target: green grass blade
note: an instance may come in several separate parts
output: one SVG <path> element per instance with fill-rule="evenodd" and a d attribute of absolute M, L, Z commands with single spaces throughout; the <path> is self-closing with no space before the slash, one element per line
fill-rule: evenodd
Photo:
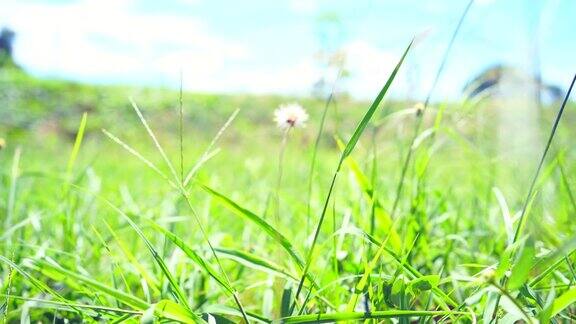
<path fill-rule="evenodd" d="M 181 186 L 184 186 L 184 120 L 183 97 L 183 74 L 180 70 L 180 85 L 178 101 L 179 105 L 179 127 L 178 131 L 179 135 L 179 142 L 180 164 L 180 177 L 181 183 L 180 181 Z"/>
<path fill-rule="evenodd" d="M 160 266 L 162 271 L 166 274 L 168 270 L 160 255 L 154 250 L 150 242 L 146 238 L 138 227 L 121 209 L 105 198 L 98 195 L 95 195 L 103 202 L 126 219 L 130 226 L 134 228 L 136 232 L 144 241 L 147 247 L 150 251 L 156 263 Z M 182 192 L 182 195 L 193 214 L 196 221 L 205 240 L 213 254 L 217 262 L 228 285 L 231 286 L 230 282 L 227 277 L 210 242 L 204 229 L 203 228 L 201 223 L 185 192 Z M 235 290 L 234 291 L 232 296 L 243 314 L 245 313 Z M 181 291 L 179 292 L 175 291 L 177 299 L 181 300 L 186 298 Z M 167 275 L 171 285 L 173 288 L 177 284 L 174 280 L 170 280 L 171 275 Z M 86 191 L 82 188 L 77 186 L 73 186 L 79 190 Z"/>
<path fill-rule="evenodd" d="M 0 256 L 0 262 L 7 264 L 10 267 L 15 270 L 28 280 L 31 284 L 44 293 L 51 295 L 58 299 L 62 301 L 66 301 L 66 299 L 47 285 L 36 278 L 31 274 L 26 271 L 20 266 L 16 264 L 11 260 L 1 255 Z"/>
<path fill-rule="evenodd" d="M 571 305 L 573 305 L 576 301 L 576 287 L 573 287 L 557 298 L 553 301 L 551 316 L 555 316 Z"/>
<path fill-rule="evenodd" d="M 567 91 L 560 108 L 557 113 L 545 146 L 530 184 L 528 191 L 524 200 L 517 226 L 516 226 L 512 243 L 518 241 L 523 230 L 524 226 L 527 221 L 527 216 L 529 213 L 529 208 L 534 197 L 533 193 L 534 193 L 542 168 L 545 162 L 550 148 L 561 120 L 567 103 L 569 99 L 575 83 L 576 83 L 576 74 L 575 74 Z M 497 299 L 493 315 L 494 320 L 496 318 L 500 299 Z M 507 278 L 506 277 L 501 280 L 501 285 L 505 287 Z"/>
<path fill-rule="evenodd" d="M 112 252 L 112 250 L 107 242 L 93 224 L 91 227 L 96 237 L 100 243 L 104 248 L 110 257 L 112 265 L 113 273 L 110 275 L 113 279 L 116 274 L 120 277 L 123 284 L 126 290 L 128 291 L 130 290 L 130 286 L 122 268 L 116 259 Z M 114 287 L 118 289 L 118 286 L 115 282 Z M 147 298 L 147 301 L 150 302 L 150 298 Z"/>
<path fill-rule="evenodd" d="M 227 197 L 205 185 L 201 184 L 200 185 L 203 189 L 217 199 L 226 207 L 235 214 L 249 220 L 255 224 L 274 240 L 281 245 L 281 246 L 292 258 L 296 265 L 300 268 L 302 268 L 304 264 L 300 256 L 294 248 L 290 241 L 262 218 L 249 210 L 242 207 Z"/>
<path fill-rule="evenodd" d="M 266 259 L 256 255 L 246 252 L 238 250 L 233 249 L 219 248 L 215 248 L 216 252 L 223 257 L 231 259 L 236 261 L 250 268 L 266 272 L 275 275 L 288 279 L 292 281 L 297 281 L 297 277 L 294 275 L 283 269 L 278 265 Z"/>
<path fill-rule="evenodd" d="M 390 213 L 391 217 L 395 218 L 398 205 L 400 200 L 407 171 L 414 152 L 414 145 L 420 133 L 423 123 L 425 114 L 429 105 L 431 98 L 434 93 L 441 76 L 448 62 L 449 55 L 462 26 L 464 21 L 474 2 L 474 0 L 469 0 L 452 34 L 449 42 L 444 52 L 439 66 L 436 72 L 431 86 L 426 97 L 422 110 L 418 117 L 414 131 L 409 143 L 406 155 L 402 164 L 401 173 L 396 189 L 394 201 Z"/>
<path fill-rule="evenodd" d="M 12 227 L 14 220 L 13 221 L 16 201 L 17 185 L 20 175 L 20 166 L 21 150 L 18 146 L 14 153 L 10 175 L 10 184 L 8 193 L 8 197 L 6 205 L 6 215 L 4 221 L 4 228 L 8 229 Z M 11 241 L 11 230 L 7 236 L 6 241 L 10 243 Z M 6 247 L 9 248 L 9 246 Z"/>
<path fill-rule="evenodd" d="M 179 323 L 193 324 L 198 322 L 196 321 L 199 317 L 189 311 L 180 305 L 170 300 L 162 300 L 157 303 L 152 305 L 149 310 L 146 311 L 142 317 L 141 323 L 156 323 L 159 319 L 161 323 L 165 320 L 173 321 Z"/>
<path fill-rule="evenodd" d="M 384 209 L 381 203 L 375 196 L 374 189 L 368 178 L 361 169 L 357 162 L 352 156 L 348 156 L 344 162 L 350 169 L 358 185 L 364 193 L 364 196 L 373 207 L 375 216 L 381 223 L 381 228 L 389 229 L 390 233 L 390 243 L 396 252 L 400 251 L 402 244 L 400 236 L 396 230 L 392 227 L 393 221 L 388 213 Z M 340 139 L 336 137 L 337 144 L 342 151 L 344 149 L 344 145 Z"/>
<path fill-rule="evenodd" d="M 243 317 L 242 313 L 236 309 L 223 305 L 216 304 L 208 306 L 205 310 L 206 313 L 211 314 L 225 315 L 239 317 Z M 246 312 L 246 317 L 253 322 L 260 323 L 272 323 L 273 321 L 259 314 L 251 312 Z"/>
<path fill-rule="evenodd" d="M 532 240 L 527 240 L 521 252 L 518 261 L 514 265 L 511 271 L 509 279 L 507 288 L 510 290 L 515 290 L 521 287 L 526 281 L 528 279 L 529 273 L 534 261 L 536 252 Z"/>
<path fill-rule="evenodd" d="M 323 134 L 328 110 L 331 104 L 335 99 L 336 86 L 342 76 L 343 70 L 342 65 L 339 69 L 336 79 L 332 85 L 332 90 L 331 88 L 330 94 L 325 102 L 324 108 L 322 112 L 321 118 L 318 130 L 312 151 L 312 156 L 310 165 L 310 169 L 308 175 L 308 186 L 307 209 L 307 214 L 306 231 L 308 232 L 309 228 L 309 224 L 311 215 L 311 205 L 313 184 L 317 159 L 317 157 L 321 139 Z"/>
<path fill-rule="evenodd" d="M 520 218 L 517 226 L 515 230 L 514 238 L 513 242 L 516 242 L 519 238 L 525 222 L 526 222 L 526 217 L 529 204 L 532 199 L 532 195 L 535 188 L 540 175 L 541 170 L 543 166 L 556 133 L 559 124 L 566 106 L 567 102 L 570 97 L 573 88 L 576 81 L 576 73 L 573 78 L 569 88 L 565 96 L 561 106 L 557 114 L 545 147 L 528 190 L 521 212 Z"/>
<path fill-rule="evenodd" d="M 202 323 L 203 321 L 199 316 L 195 314 L 189 304 L 186 296 L 176 280 L 173 276 L 162 258 L 135 222 L 127 215 L 123 212 L 119 211 L 121 215 L 130 225 L 138 235 L 143 241 L 159 267 L 168 280 L 171 288 L 175 296 L 180 304 L 187 309 L 190 313 L 194 315 L 195 319 Z"/>
<path fill-rule="evenodd" d="M 218 272 L 213 269 L 211 265 L 207 262 L 189 246 L 179 237 L 154 222 L 150 221 L 150 223 L 153 227 L 155 229 L 160 232 L 168 238 L 171 242 L 177 246 L 194 262 L 207 273 L 223 287 L 228 293 L 233 293 L 233 289 L 227 282 Z"/>
<path fill-rule="evenodd" d="M 40 260 L 30 260 L 30 262 L 27 266 L 47 276 L 60 281 L 64 277 L 69 281 L 73 280 L 82 284 L 90 288 L 98 291 L 122 303 L 139 310 L 143 310 L 148 308 L 149 304 L 143 300 L 132 295 L 107 286 L 96 280 L 74 272 L 53 263 Z"/>
<path fill-rule="evenodd" d="M 172 163 L 169 159 L 164 150 L 160 144 L 155 134 L 152 130 L 148 124 L 141 111 L 135 102 L 131 97 L 130 100 L 132 106 L 139 118 L 142 124 L 146 130 L 148 134 L 154 143 L 155 146 L 168 167 L 174 179 L 173 179 L 176 183 L 180 183 L 178 175 Z"/>
<path fill-rule="evenodd" d="M 363 236 L 367 240 L 371 243 L 379 247 L 385 246 L 382 251 L 392 257 L 394 261 L 404 269 L 404 271 L 410 278 L 417 279 L 424 277 L 424 275 L 411 265 L 405 262 L 401 256 L 393 250 L 387 247 L 381 242 L 372 236 L 365 232 L 360 230 L 350 232 L 350 234 Z M 433 287 L 432 290 L 435 294 L 449 305 L 451 306 L 455 306 L 457 305 L 456 301 L 439 288 L 437 287 Z"/>
<path fill-rule="evenodd" d="M 323 209 L 318 221 L 311 246 L 308 252 L 304 270 L 294 298 L 294 307 L 304 285 L 304 282 L 308 275 L 309 268 L 313 260 L 313 255 L 326 213 L 331 196 L 333 191 L 337 176 L 345 159 L 349 156 L 356 145 L 361 135 L 364 131 L 380 104 L 396 76 L 401 66 L 413 43 L 413 39 L 405 50 L 401 58 L 397 64 L 383 87 L 356 128 L 354 133 L 346 145 L 342 153 L 337 167 L 333 177 L 325 200 Z"/>
<path fill-rule="evenodd" d="M 190 201 L 187 193 L 184 187 L 185 179 L 180 179 L 173 165 L 160 144 L 156 136 L 152 130 L 138 107 L 134 101 L 130 99 L 131 103 L 141 122 L 150 137 L 153 141 L 155 146 L 164 160 L 174 178 L 174 182 L 165 177 L 169 184 L 179 191 L 191 210 L 196 221 L 204 238 L 215 258 L 223 275 L 230 287 L 231 285 L 228 279 L 227 275 L 221 265 L 203 226 L 198 217 Z M 245 315 L 245 311 L 235 291 L 233 294 L 234 299 L 238 306 L 240 311 Z M 208 157 L 204 159 L 200 159 L 199 163 L 203 163 L 203 160 L 207 159 Z M 128 150 L 133 154 L 137 151 L 134 150 Z M 220 132 L 214 140 L 215 141 L 221 134 Z M 232 117 L 229 121 L 231 121 L 235 115 L 234 113 Z M 126 144 L 124 148 L 129 148 Z M 147 159 L 141 159 L 145 162 Z M 139 153 L 134 155 L 139 156 Z M 162 260 L 160 258 L 156 260 Z"/>
<path fill-rule="evenodd" d="M 81 144 L 83 140 L 87 121 L 87 114 L 88 113 L 84 112 L 81 120 L 72 150 L 67 164 L 66 173 L 67 177 L 70 176 L 76 160 L 80 149 Z"/>
<path fill-rule="evenodd" d="M 555 250 L 551 252 L 540 258 L 538 262 L 534 265 L 530 272 L 533 273 L 538 273 L 540 274 L 531 280 L 529 286 L 533 287 L 540 283 L 544 278 L 550 274 L 560 266 L 564 261 L 566 257 L 571 257 L 576 251 L 576 235 L 565 241 L 560 247 Z"/>
<path fill-rule="evenodd" d="M 159 168 L 137 151 L 124 142 L 114 135 L 105 129 L 102 129 L 102 131 L 106 136 L 119 145 L 131 154 L 137 158 L 153 171 L 169 183 L 176 188 L 176 186 L 173 181 L 169 179 L 167 175 L 159 169 Z"/>
<path fill-rule="evenodd" d="M 383 99 L 394 80 L 405 58 L 413 43 L 412 40 L 405 50 L 401 58 L 390 75 L 384 86 L 379 93 L 360 122 L 357 126 L 352 136 L 349 140 L 341 155 L 339 166 L 341 166 L 343 160 L 351 154 L 354 148 L 358 142 L 361 136 L 365 130 L 373 116 Z"/>
<path fill-rule="evenodd" d="M 142 311 L 126 309 L 97 305 L 80 304 L 76 303 L 70 303 L 58 301 L 36 298 L 31 298 L 27 297 L 10 295 L 9 297 L 15 299 L 26 301 L 31 301 L 36 302 L 42 304 L 56 305 L 61 306 L 65 306 L 69 308 L 73 307 L 79 309 L 87 309 L 94 310 L 99 312 L 114 313 L 125 314 L 138 315 L 142 314 Z"/>
<path fill-rule="evenodd" d="M 283 318 L 281 323 L 321 323 L 347 321 L 360 321 L 373 319 L 412 318 L 428 316 L 459 315 L 469 315 L 469 313 L 452 311 L 424 311 L 402 310 L 388 310 L 384 311 L 376 311 L 368 313 L 362 312 L 346 312 L 326 314 L 316 314 L 302 315 Z"/>
<path fill-rule="evenodd" d="M 139 263 L 137 259 L 124 242 L 116 233 L 112 227 L 106 222 L 104 221 L 107 228 L 116 242 L 121 251 L 125 256 L 128 261 L 135 267 L 138 272 L 147 283 L 152 289 L 156 293 L 160 293 L 160 288 L 159 290 L 158 284 L 154 277 L 147 271 L 143 265 Z"/>
<path fill-rule="evenodd" d="M 291 296 L 293 291 L 291 285 L 287 283 L 284 288 L 283 291 L 281 301 L 280 313 L 282 317 L 287 317 L 291 315 L 290 313 L 290 309 L 292 297 Z"/>
<path fill-rule="evenodd" d="M 220 138 L 235 119 L 240 111 L 240 109 L 236 109 L 230 116 L 211 141 L 199 159 L 192 168 L 187 174 L 184 181 L 182 186 L 186 187 L 190 181 L 200 168 L 213 154 L 212 148 L 213 148 Z"/>

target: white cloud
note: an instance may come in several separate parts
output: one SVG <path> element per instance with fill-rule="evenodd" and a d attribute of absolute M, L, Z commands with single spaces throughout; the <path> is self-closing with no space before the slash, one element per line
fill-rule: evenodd
<path fill-rule="evenodd" d="M 347 44 L 344 48 L 346 55 L 346 67 L 351 73 L 347 89 L 352 93 L 358 96 L 369 98 L 375 96 L 384 84 L 400 58 L 401 53 L 395 53 L 378 48 L 365 41 L 357 40 Z M 403 83 L 402 76 L 400 72 L 398 78 L 395 82 L 395 88 L 399 83 Z"/>
<path fill-rule="evenodd" d="M 186 15 L 177 15 L 134 12 L 132 0 L 87 0 L 66 4 L 23 3 L 13 0 L 0 15 L 0 25 L 6 24 L 17 32 L 16 59 L 27 69 L 39 75 L 64 77 L 88 82 L 92 81 L 172 86 L 178 86 L 180 70 L 184 72 L 184 84 L 186 88 L 199 91 L 301 94 L 309 94 L 314 83 L 324 74 L 312 55 L 303 53 L 286 61 L 277 58 L 273 64 L 262 64 L 258 51 L 244 43 L 214 34 L 202 20 Z M 371 98 L 377 93 L 396 63 L 401 53 L 392 53 L 375 47 L 364 41 L 358 40 L 347 44 L 344 49 L 347 54 L 347 68 L 353 74 L 342 87 L 357 96 Z"/>
<path fill-rule="evenodd" d="M 316 13 L 318 9 L 318 5 L 317 1 L 313 0 L 290 0 L 289 3 L 289 8 L 294 12 L 300 14 L 312 14 Z"/>
<path fill-rule="evenodd" d="M 136 14 L 131 9 L 132 1 L 94 0 L 86 0 L 64 5 L 56 5 L 33 3 L 11 3 L 6 10 L 0 13 L 0 25 L 8 25 L 17 32 L 15 55 L 17 60 L 31 71 L 44 75 L 57 75 L 74 78 L 129 81 L 142 79 L 146 81 L 189 65 L 192 72 L 215 79 L 222 68 L 231 61 L 246 58 L 249 54 L 248 49 L 241 44 L 211 34 L 202 21 L 188 17 L 159 14 Z"/>
<path fill-rule="evenodd" d="M 312 59 L 304 59 L 292 65 L 281 67 L 271 73 L 264 69 L 258 69 L 254 71 L 245 71 L 245 75 L 250 79 L 250 84 L 246 91 L 257 93 L 293 93 L 300 94 L 307 93 L 311 90 L 313 85 L 321 75 L 321 71 Z"/>

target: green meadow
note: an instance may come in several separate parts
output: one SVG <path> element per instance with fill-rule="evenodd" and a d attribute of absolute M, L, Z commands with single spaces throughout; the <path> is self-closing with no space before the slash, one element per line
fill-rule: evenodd
<path fill-rule="evenodd" d="M 0 223 L 0 316 L 7 323 L 123 322 L 294 323 L 345 321 L 375 323 L 539 323 L 567 323 L 576 320 L 575 255 L 576 169 L 574 144 L 576 108 L 570 101 L 558 120 L 561 101 L 542 108 L 537 128 L 527 130 L 539 139 L 519 148 L 507 145 L 514 137 L 503 137 L 498 105 L 490 98 L 443 102 L 431 101 L 426 108 L 394 97 L 394 72 L 371 101 L 357 101 L 338 93 L 328 98 L 202 94 L 166 89 L 87 85 L 60 80 L 36 79 L 17 70 L 0 70 Z M 280 130 L 273 120 L 277 106 L 295 101 L 310 114 L 305 127 Z"/>

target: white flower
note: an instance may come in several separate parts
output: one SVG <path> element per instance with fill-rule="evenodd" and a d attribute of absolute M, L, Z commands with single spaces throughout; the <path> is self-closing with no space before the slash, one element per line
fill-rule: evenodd
<path fill-rule="evenodd" d="M 305 123 L 308 119 L 308 115 L 304 108 L 300 105 L 296 103 L 292 103 L 290 104 L 285 104 L 281 105 L 275 110 L 274 115 L 274 120 L 278 126 L 280 128 L 284 130 L 291 128 L 305 127 Z"/>

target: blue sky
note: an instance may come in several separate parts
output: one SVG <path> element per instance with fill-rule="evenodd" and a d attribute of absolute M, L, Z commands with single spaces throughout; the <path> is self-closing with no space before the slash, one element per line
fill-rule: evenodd
<path fill-rule="evenodd" d="M 94 83 L 129 84 L 178 87 L 180 69 L 184 74 L 184 86 L 191 90 L 225 93 L 274 93 L 304 95 L 309 94 L 314 83 L 321 78 L 332 80 L 335 70 L 326 67 L 319 53 L 337 51 L 345 55 L 345 64 L 350 76 L 339 87 L 360 98 L 371 98 L 376 94 L 411 38 L 420 34 L 420 41 L 411 53 L 393 90 L 395 96 L 421 99 L 428 90 L 446 44 L 468 0 L 434 1 L 430 0 L 348 1 L 293 0 L 285 1 L 254 0 L 250 1 L 181 0 L 164 1 L 108 0 L 51 1 L 2 0 L 0 26 L 8 26 L 17 32 L 15 55 L 17 61 L 31 73 L 44 77 L 55 77 Z M 464 83 L 490 64 L 507 63 L 528 71 L 533 70 L 534 54 L 537 47 L 544 80 L 564 86 L 576 70 L 576 0 L 481 0 L 474 3 L 453 51 L 445 73 L 440 81 L 435 99 L 458 98 Z"/>

